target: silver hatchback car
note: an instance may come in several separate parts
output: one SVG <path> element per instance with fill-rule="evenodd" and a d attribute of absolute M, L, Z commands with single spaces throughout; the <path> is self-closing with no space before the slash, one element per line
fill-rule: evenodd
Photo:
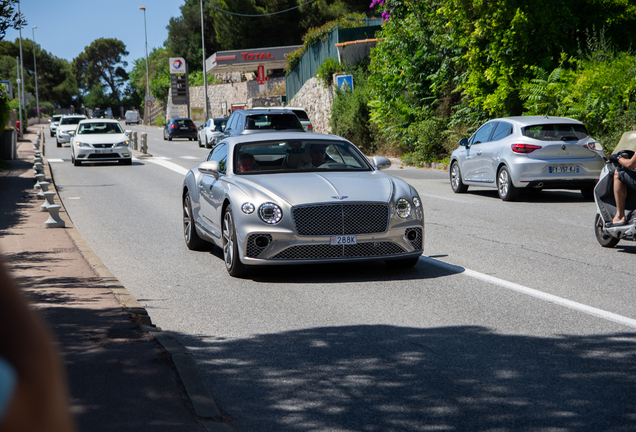
<path fill-rule="evenodd" d="M 494 119 L 485 123 L 469 138 L 460 140 L 458 148 L 451 153 L 450 170 L 451 187 L 456 194 L 466 192 L 469 186 L 492 187 L 497 188 L 499 196 L 503 201 L 511 201 L 517 198 L 521 190 L 562 189 L 578 189 L 586 199 L 593 199 L 593 189 L 598 180 L 604 164 L 603 146 L 590 137 L 584 125 L 577 120 L 561 117 L 521 116 Z"/>

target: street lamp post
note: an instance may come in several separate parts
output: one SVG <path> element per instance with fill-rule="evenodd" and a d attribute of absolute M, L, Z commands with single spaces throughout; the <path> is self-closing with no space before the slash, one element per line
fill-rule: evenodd
<path fill-rule="evenodd" d="M 37 72 L 36 59 L 36 49 L 34 31 L 37 27 L 38 26 L 34 26 L 32 27 L 33 37 L 33 43 L 34 65 L 35 79 L 36 101 L 36 106 L 37 112 L 38 124 L 40 124 L 40 114 L 39 105 L 38 84 Z"/>
<path fill-rule="evenodd" d="M 205 121 L 207 121 L 209 117 L 208 114 L 208 104 L 207 81 L 206 61 L 205 50 L 204 25 L 203 4 L 203 0 L 200 0 L 201 10 L 201 21 L 202 43 L 203 70 L 204 99 L 205 106 L 204 111 Z"/>
<path fill-rule="evenodd" d="M 146 69 L 147 78 L 146 85 L 146 97 L 144 102 L 146 102 L 147 98 L 150 94 L 149 83 L 149 78 L 148 55 L 147 40 L 146 17 L 146 7 L 139 7 L 140 10 L 143 10 L 144 14 L 144 22 L 145 44 Z M 144 113 L 148 112 L 147 118 L 148 120 L 148 125 L 150 125 L 150 108 L 146 105 L 144 109 Z"/>
<path fill-rule="evenodd" d="M 21 18 L 20 5 L 20 1 L 18 1 L 18 16 L 20 20 L 19 31 L 20 65 L 21 84 L 21 88 L 22 106 L 24 106 L 26 111 L 26 104 L 24 88 L 24 82 L 23 55 L 22 48 L 21 25 L 22 27 Z M 20 134 L 20 138 L 23 138 L 23 134 L 22 132 L 24 128 L 22 121 L 21 120 Z M 24 118 L 25 122 L 28 120 Z M 20 94 L 20 88 L 19 91 Z"/>

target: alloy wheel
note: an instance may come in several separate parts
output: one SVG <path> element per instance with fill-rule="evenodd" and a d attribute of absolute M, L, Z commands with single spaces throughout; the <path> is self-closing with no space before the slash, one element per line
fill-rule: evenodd
<path fill-rule="evenodd" d="M 227 211 L 224 216 L 223 225 L 223 248 L 225 264 L 227 269 L 231 269 L 234 261 L 234 226 L 232 214 L 230 211 Z"/>

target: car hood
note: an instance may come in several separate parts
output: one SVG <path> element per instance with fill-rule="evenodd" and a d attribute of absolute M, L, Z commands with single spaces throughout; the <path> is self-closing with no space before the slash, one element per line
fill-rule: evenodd
<path fill-rule="evenodd" d="M 106 143 L 117 143 L 128 140 L 128 137 L 124 133 L 120 134 L 90 134 L 76 135 L 74 140 L 78 141 L 91 144 Z"/>
<path fill-rule="evenodd" d="M 275 196 L 291 205 L 300 205 L 312 203 L 337 202 L 389 202 L 395 188 L 394 179 L 378 171 L 371 172 L 350 172 L 314 173 L 310 172 L 244 176 L 234 176 L 233 178 L 238 186 L 251 198 L 273 199 Z"/>

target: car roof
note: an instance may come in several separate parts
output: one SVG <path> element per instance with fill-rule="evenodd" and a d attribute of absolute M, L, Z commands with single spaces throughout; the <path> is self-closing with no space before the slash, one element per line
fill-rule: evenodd
<path fill-rule="evenodd" d="M 263 114 L 288 114 L 292 113 L 290 109 L 284 108 L 262 108 L 264 109 L 241 110 L 244 111 L 246 115 Z"/>
<path fill-rule="evenodd" d="M 563 117 L 532 116 L 513 116 L 511 117 L 497 118 L 490 121 L 508 121 L 516 124 L 521 127 L 530 125 L 543 124 L 584 124 L 579 121 L 571 118 Z"/>
<path fill-rule="evenodd" d="M 350 142 L 342 137 L 336 135 L 300 132 L 270 132 L 272 133 L 240 135 L 225 138 L 220 142 L 226 142 L 231 146 L 241 144 L 265 141 L 275 141 L 279 140 L 283 141 L 296 140 L 327 141 L 331 141 L 335 140 L 339 141 Z"/>
<path fill-rule="evenodd" d="M 96 122 L 102 123 L 106 122 L 115 123 L 119 123 L 118 120 L 112 119 L 101 119 L 91 118 L 89 119 L 85 119 L 81 121 L 80 120 L 80 124 L 85 123 L 98 123 Z"/>
<path fill-rule="evenodd" d="M 305 111 L 305 109 L 301 107 L 280 106 L 272 106 L 270 107 L 260 106 L 258 107 L 253 107 L 252 110 L 260 110 L 275 109 L 294 110 L 300 110 Z"/>

